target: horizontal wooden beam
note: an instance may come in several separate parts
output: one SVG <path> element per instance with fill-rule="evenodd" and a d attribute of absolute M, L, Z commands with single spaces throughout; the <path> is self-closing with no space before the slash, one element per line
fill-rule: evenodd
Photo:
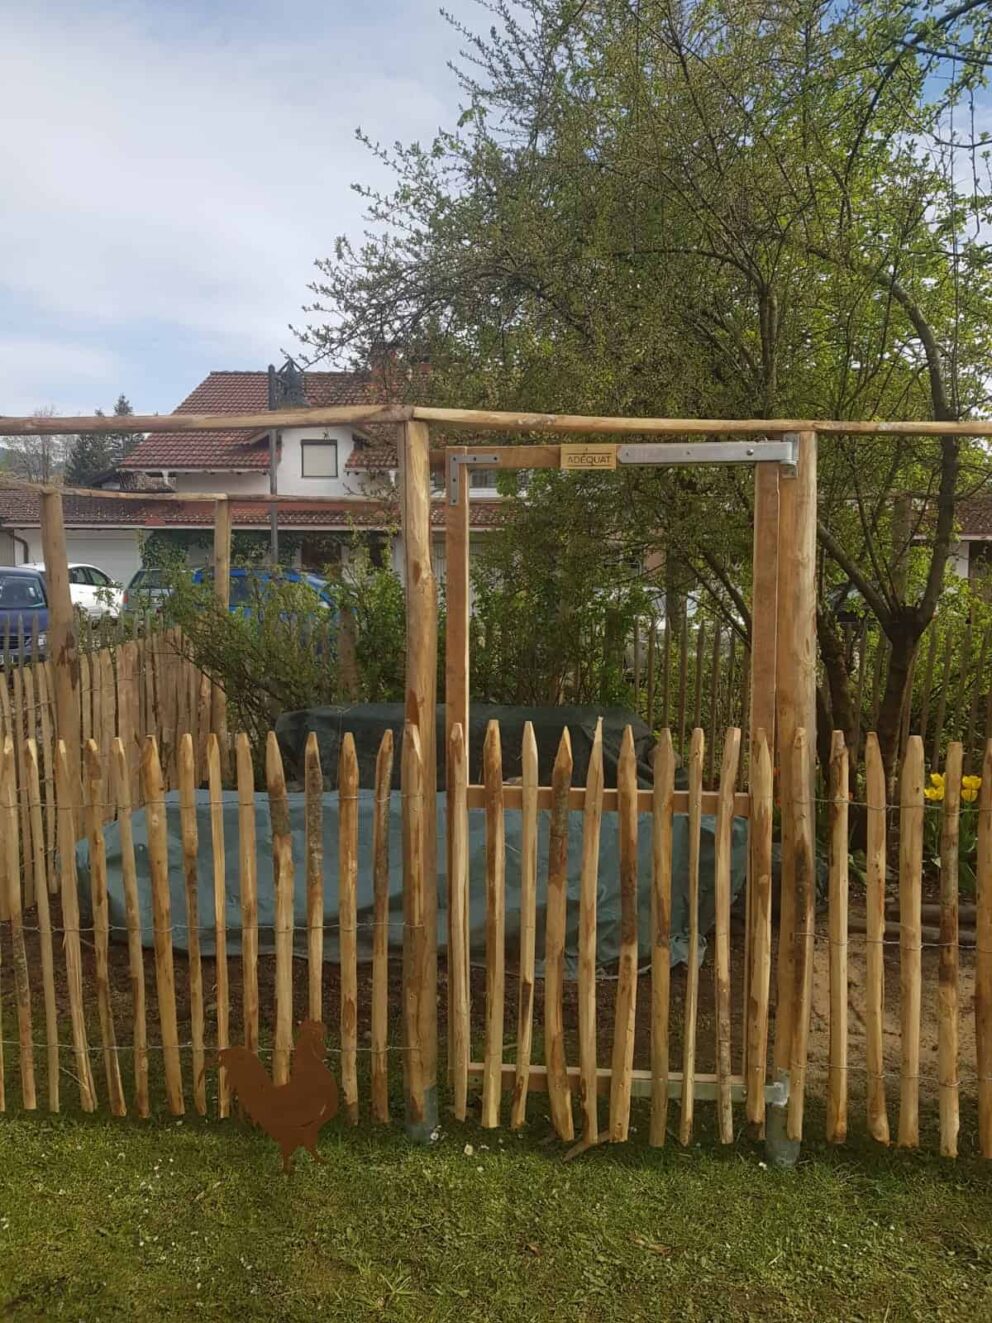
<path fill-rule="evenodd" d="M 11 490 L 32 492 L 40 496 L 46 493 L 59 492 L 64 496 L 80 497 L 121 502 L 135 501 L 152 502 L 160 500 L 166 501 L 205 502 L 215 503 L 219 495 L 199 493 L 185 493 L 180 496 L 176 493 L 166 492 L 137 492 L 95 489 L 37 483 L 0 474 L 0 490 Z"/>
<path fill-rule="evenodd" d="M 503 799 L 504 809 L 522 809 L 522 786 L 503 785 Z M 483 785 L 469 785 L 468 790 L 468 807 L 473 808 L 485 808 L 485 791 Z M 572 787 L 569 791 L 569 810 L 580 811 L 584 809 L 586 792 L 584 787 Z M 750 796 L 746 793 L 736 793 L 734 797 L 734 816 L 750 817 Z M 638 814 L 650 814 L 652 810 L 653 791 L 649 789 L 638 790 Z M 719 796 L 716 791 L 703 791 L 702 796 L 702 812 L 708 814 L 716 814 Z M 618 793 L 616 789 L 606 789 L 603 793 L 603 811 L 618 812 Z M 673 810 L 678 813 L 688 813 L 688 791 L 674 791 L 673 796 Z M 548 787 L 538 787 L 538 808 L 548 810 L 552 807 L 552 789 Z"/>
<path fill-rule="evenodd" d="M 717 1078 L 715 1074 L 697 1073 L 694 1078 L 694 1097 L 701 1101 L 714 1101 L 717 1097 Z M 650 1071 L 633 1069 L 631 1079 L 631 1092 L 633 1096 L 650 1097 L 652 1076 Z M 531 1066 L 529 1073 L 529 1091 L 547 1093 L 547 1072 L 544 1066 Z M 608 1068 L 597 1068 L 597 1094 L 609 1095 L 612 1071 Z M 516 1067 L 512 1064 L 503 1063 L 502 1068 L 502 1087 L 505 1092 L 514 1088 Z M 745 1085 L 742 1076 L 732 1075 L 730 1080 L 732 1096 L 735 1100 L 743 1101 Z M 671 1072 L 669 1076 L 669 1098 L 675 1098 L 681 1093 L 682 1072 Z M 579 1068 L 571 1067 L 566 1070 L 569 1089 L 576 1094 L 579 1090 Z M 481 1077 L 485 1066 L 480 1062 L 470 1062 L 468 1066 L 469 1077 Z"/>
<path fill-rule="evenodd" d="M 504 469 L 560 468 L 560 446 L 556 444 L 529 444 L 505 446 L 489 446 L 482 443 L 467 447 L 466 453 L 470 455 L 494 456 L 493 467 Z M 430 461 L 432 469 L 441 470 L 445 468 L 449 452 L 442 447 L 430 450 Z"/>
<path fill-rule="evenodd" d="M 778 436 L 788 432 L 814 431 L 827 434 L 876 435 L 992 436 L 992 420 L 950 422 L 926 421 L 754 419 L 704 419 L 648 418 L 484 411 L 413 406 L 413 415 L 416 419 L 449 427 L 510 432 L 647 434 L 662 435 L 757 435 Z"/>
<path fill-rule="evenodd" d="M 122 432 L 173 433 L 226 430 L 268 431 L 274 429 L 321 427 L 365 423 L 399 423 L 409 420 L 413 413 L 410 406 L 371 403 L 363 404 L 232 414 L 188 414 L 67 417 L 61 416 L 37 416 L 21 417 L 0 415 L 0 436 L 66 434 L 118 434 Z"/>
<path fill-rule="evenodd" d="M 789 432 L 814 431 L 822 434 L 992 437 L 992 420 L 939 421 L 650 418 L 489 411 L 404 405 L 383 403 L 348 405 L 237 414 L 205 414 L 131 415 L 124 417 L 0 416 L 0 436 L 63 434 L 116 434 L 121 432 L 178 433 L 225 430 L 268 431 L 272 429 L 331 426 L 367 423 L 400 423 L 415 419 L 448 427 L 492 431 L 531 433 L 682 435 L 765 435 L 773 438 Z"/>
<path fill-rule="evenodd" d="M 64 496 L 120 502 L 169 503 L 214 503 L 225 498 L 234 504 L 266 508 L 272 505 L 298 505 L 306 507 L 320 507 L 335 497 L 288 494 L 248 493 L 244 494 L 158 491 L 121 491 L 37 483 L 0 473 L 0 489 L 33 492 L 40 496 L 48 492 L 58 491 Z"/>

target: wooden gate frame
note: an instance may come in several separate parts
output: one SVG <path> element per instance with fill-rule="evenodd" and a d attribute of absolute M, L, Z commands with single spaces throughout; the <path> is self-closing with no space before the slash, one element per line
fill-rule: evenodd
<path fill-rule="evenodd" d="M 809 812 L 812 787 L 795 784 L 793 749 L 796 731 L 803 728 L 815 740 L 815 664 L 816 432 L 773 425 L 667 420 L 658 428 L 637 420 L 598 420 L 613 425 L 590 428 L 590 419 L 534 415 L 507 420 L 510 416 L 439 410 L 443 425 L 495 431 L 661 433 L 677 464 L 688 448 L 670 437 L 686 433 L 711 437 L 734 432 L 793 443 L 795 465 L 750 457 L 755 466 L 750 745 L 762 730 L 777 753 L 782 830 L 781 897 L 774 1068 L 790 1074 L 790 1133 L 801 1133 L 812 972 L 813 881 L 796 815 Z M 424 1013 L 420 1021 L 422 1086 L 415 1098 L 407 1091 L 408 1128 L 414 1133 L 434 1127 L 437 1116 L 437 971 L 436 711 L 437 605 L 431 558 L 431 466 L 445 472 L 446 608 L 446 738 L 458 723 L 467 737 L 469 706 L 469 473 L 473 464 L 498 469 L 561 468 L 562 448 L 559 444 L 450 446 L 431 455 L 428 410 L 417 410 L 421 416 L 405 422 L 400 467 L 407 602 L 406 720 L 419 729 L 423 751 L 425 842 L 420 878 L 407 873 L 403 885 L 416 888 L 428 936 L 422 969 L 406 968 L 403 986 L 415 985 Z M 760 1092 L 763 1109 L 766 1052 L 763 1041 L 745 1068 L 749 1101 Z M 769 943 L 754 974 L 767 990 L 771 964 Z M 762 442 L 703 442 L 715 449 L 747 444 L 756 452 Z M 752 971 L 749 933 L 745 968 L 749 1000 Z M 657 441 L 626 444 L 632 462 L 639 446 L 659 447 Z"/>

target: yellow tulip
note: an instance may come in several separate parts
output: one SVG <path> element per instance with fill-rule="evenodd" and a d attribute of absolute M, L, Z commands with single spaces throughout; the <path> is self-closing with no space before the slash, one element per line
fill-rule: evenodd
<path fill-rule="evenodd" d="M 945 783 L 945 778 L 944 774 L 937 772 L 932 772 L 930 775 L 931 784 L 935 787 L 939 787 L 942 791 Z"/>
<path fill-rule="evenodd" d="M 961 797 L 964 802 L 973 802 L 977 799 L 978 791 L 976 787 L 963 786 L 961 794 Z"/>
<path fill-rule="evenodd" d="M 970 775 L 962 777 L 962 787 L 971 790 L 977 790 L 981 787 L 982 781 L 981 776 Z"/>
<path fill-rule="evenodd" d="M 944 798 L 944 788 L 942 784 L 938 786 L 931 786 L 923 788 L 925 797 L 928 801 L 942 801 Z"/>

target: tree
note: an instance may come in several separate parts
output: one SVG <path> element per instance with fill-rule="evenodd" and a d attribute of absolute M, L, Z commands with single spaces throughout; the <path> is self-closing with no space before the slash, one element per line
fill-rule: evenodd
<path fill-rule="evenodd" d="M 129 455 L 136 446 L 144 437 L 144 433 L 138 432 L 122 432 L 111 434 L 108 439 L 111 445 L 112 460 L 113 464 L 118 464 Z M 124 418 L 133 415 L 134 410 L 127 397 L 122 392 L 116 400 L 113 411 L 114 416 Z"/>
<path fill-rule="evenodd" d="M 66 476 L 70 484 L 89 487 L 98 477 L 119 465 L 142 437 L 142 433 L 129 433 L 79 434 L 70 443 L 66 468 Z M 126 417 L 134 413 L 126 395 L 120 394 L 115 404 L 113 412 L 115 417 Z M 96 417 L 106 417 L 101 409 L 96 409 Z"/>
<path fill-rule="evenodd" d="M 988 5 L 933 3 L 921 10 L 890 0 L 840 6 L 809 0 L 756 8 L 750 0 L 604 0 L 587 7 L 558 0 L 497 0 L 498 26 L 486 37 L 467 32 L 461 82 L 468 102 L 457 131 L 442 133 L 429 148 L 374 149 L 399 175 L 393 193 L 366 192 L 373 229 L 357 251 L 342 240 L 322 269 L 305 338 L 326 352 L 364 356 L 375 341 L 411 343 L 431 357 L 435 395 L 490 407 L 692 416 L 959 418 L 986 406 L 990 315 L 989 249 L 981 233 L 989 211 L 975 148 L 956 132 L 982 80 L 992 24 Z M 819 622 L 825 683 L 819 696 L 823 738 L 832 724 L 855 730 L 839 615 L 855 601 L 887 638 L 889 659 L 877 730 L 891 769 L 914 658 L 943 586 L 959 496 L 987 480 L 983 449 L 948 437 L 825 441 L 821 448 Z M 628 474 L 612 537 L 629 551 L 662 549 L 669 571 L 680 558 L 735 627 L 748 631 L 749 494 L 740 473 Z M 970 152 L 977 174 L 959 185 L 962 152 Z"/>
<path fill-rule="evenodd" d="M 26 481 L 48 484 L 61 482 L 67 455 L 73 438 L 62 434 L 40 434 L 32 435 L 7 436 L 1 439 L 5 454 L 4 466 L 8 473 Z M 53 408 L 42 408 L 34 411 L 33 417 L 41 419 L 54 417 Z"/>
<path fill-rule="evenodd" d="M 101 475 L 113 467 L 112 449 L 109 437 L 103 434 L 88 434 L 84 433 L 74 437 L 69 448 L 66 466 L 66 481 L 72 486 L 89 487 Z M 96 416 L 103 416 L 98 410 Z"/>

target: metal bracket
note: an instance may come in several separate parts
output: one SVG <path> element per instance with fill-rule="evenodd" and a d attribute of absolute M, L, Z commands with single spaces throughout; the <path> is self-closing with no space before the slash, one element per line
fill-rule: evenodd
<path fill-rule="evenodd" d="M 708 442 L 620 444 L 617 448 L 617 461 L 621 464 L 663 465 L 668 466 L 708 464 L 746 464 L 773 462 L 794 468 L 798 457 L 798 442 L 794 435 L 777 440 L 769 440 Z"/>
<path fill-rule="evenodd" d="M 473 453 L 461 454 L 457 453 L 447 456 L 448 468 L 448 501 L 451 506 L 457 506 L 459 502 L 460 481 L 459 476 L 459 466 L 463 465 L 490 468 L 497 468 L 500 464 L 499 456 L 494 453 Z"/>
<path fill-rule="evenodd" d="M 766 1083 L 764 1087 L 765 1101 L 768 1106 L 785 1107 L 789 1103 L 790 1087 L 790 1076 L 788 1071 L 778 1071 L 774 1080 Z"/>

